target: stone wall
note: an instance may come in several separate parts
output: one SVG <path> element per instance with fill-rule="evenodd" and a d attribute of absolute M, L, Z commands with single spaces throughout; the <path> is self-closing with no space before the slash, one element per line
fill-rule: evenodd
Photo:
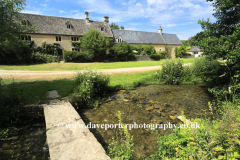
<path fill-rule="evenodd" d="M 140 56 L 136 58 L 136 61 L 153 61 L 155 60 L 149 57 L 150 56 L 142 55 L 144 56 Z"/>

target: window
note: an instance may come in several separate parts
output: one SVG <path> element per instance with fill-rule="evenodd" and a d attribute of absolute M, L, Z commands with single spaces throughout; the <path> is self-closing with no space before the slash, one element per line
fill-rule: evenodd
<path fill-rule="evenodd" d="M 21 35 L 20 38 L 22 40 L 30 40 L 31 42 L 31 36 L 23 35 Z"/>
<path fill-rule="evenodd" d="M 56 37 L 56 41 L 61 41 L 61 37 Z"/>
<path fill-rule="evenodd" d="M 72 51 L 78 51 L 79 53 L 80 49 L 78 48 L 72 48 Z"/>
<path fill-rule="evenodd" d="M 123 42 L 121 38 L 116 38 L 116 40 L 118 43 Z"/>
<path fill-rule="evenodd" d="M 104 27 L 101 27 L 101 31 L 104 31 Z"/>
<path fill-rule="evenodd" d="M 21 23 L 23 25 L 29 25 L 30 24 L 28 20 L 22 20 Z"/>
<path fill-rule="evenodd" d="M 71 40 L 74 41 L 79 41 L 79 37 L 71 37 Z"/>
<path fill-rule="evenodd" d="M 70 29 L 71 29 L 71 25 L 69 24 L 67 24 L 67 28 Z"/>
<path fill-rule="evenodd" d="M 162 51 L 161 47 L 160 49 L 160 53 Z"/>

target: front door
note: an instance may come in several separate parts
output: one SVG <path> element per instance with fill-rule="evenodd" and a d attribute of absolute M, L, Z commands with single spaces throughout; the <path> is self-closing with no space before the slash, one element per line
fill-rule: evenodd
<path fill-rule="evenodd" d="M 63 54 L 62 49 L 58 49 L 58 56 L 60 56 L 60 59 L 58 59 L 62 61 L 63 59 Z"/>

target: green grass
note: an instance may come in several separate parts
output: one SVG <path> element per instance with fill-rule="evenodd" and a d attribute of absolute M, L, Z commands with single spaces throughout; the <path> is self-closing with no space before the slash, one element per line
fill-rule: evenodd
<path fill-rule="evenodd" d="M 162 64 L 165 60 L 161 60 L 159 61 L 141 61 L 121 62 L 115 62 L 107 63 L 103 62 L 99 63 L 100 62 L 88 63 L 51 63 L 43 64 L 23 65 L 0 65 L 0 69 L 9 70 L 18 70 L 37 71 L 66 71 L 75 70 L 94 69 L 106 69 L 125 68 L 137 67 L 152 66 L 157 66 Z M 188 59 L 183 59 L 183 62 L 186 63 L 190 63 L 194 61 L 194 58 L 190 58 Z"/>
<path fill-rule="evenodd" d="M 67 96 L 72 93 L 73 93 L 74 84 L 74 80 L 72 79 L 63 79 L 50 81 L 44 80 L 21 80 L 15 79 L 14 82 L 17 92 L 20 93 L 22 92 L 27 101 L 27 104 L 38 103 L 45 103 L 49 100 L 46 96 L 46 92 L 50 90 L 57 90 L 60 97 L 58 98 L 61 98 Z M 111 86 L 112 90 L 127 89 L 133 89 L 140 84 L 148 84 L 157 83 L 157 81 L 154 81 L 152 77 L 156 71 L 149 71 L 151 72 L 138 73 L 134 74 L 116 75 L 111 76 L 110 81 L 110 88 Z M 13 80 L 9 79 L 3 79 L 2 83 L 6 84 L 7 89 L 6 90 L 8 93 L 13 86 Z"/>

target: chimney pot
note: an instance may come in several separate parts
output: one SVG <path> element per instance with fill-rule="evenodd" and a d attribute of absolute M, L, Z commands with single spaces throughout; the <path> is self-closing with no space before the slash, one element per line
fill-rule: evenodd
<path fill-rule="evenodd" d="M 85 12 L 85 18 L 86 22 L 89 22 L 89 13 L 87 12 Z"/>
<path fill-rule="evenodd" d="M 122 26 L 121 25 L 120 30 L 124 30 L 124 27 Z"/>
<path fill-rule="evenodd" d="M 158 34 L 159 32 L 162 36 L 162 30 L 161 25 L 159 29 L 158 30 Z"/>
<path fill-rule="evenodd" d="M 109 17 L 108 16 L 104 16 L 104 22 L 109 23 Z"/>

